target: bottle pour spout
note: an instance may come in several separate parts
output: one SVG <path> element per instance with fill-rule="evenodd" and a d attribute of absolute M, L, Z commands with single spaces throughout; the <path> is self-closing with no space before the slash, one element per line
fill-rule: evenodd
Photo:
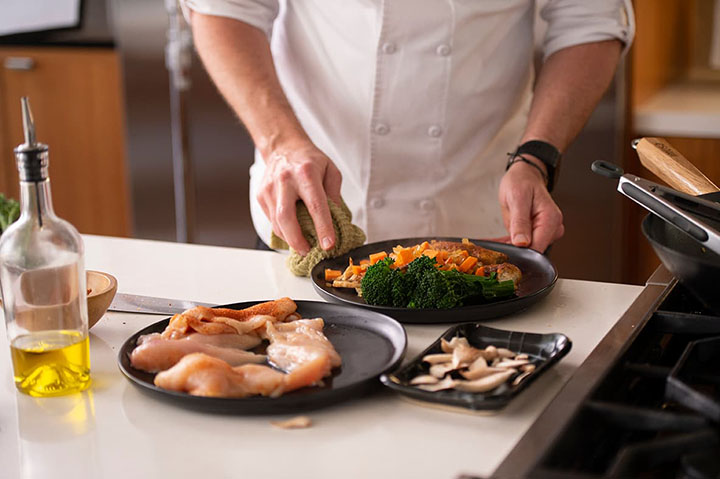
<path fill-rule="evenodd" d="M 36 146 L 36 137 L 34 120 L 32 114 L 28 97 L 21 97 L 23 125 L 25 141 L 25 146 L 31 148 Z"/>

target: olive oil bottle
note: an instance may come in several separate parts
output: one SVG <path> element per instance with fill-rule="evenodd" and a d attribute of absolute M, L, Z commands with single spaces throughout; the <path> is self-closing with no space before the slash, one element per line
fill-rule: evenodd
<path fill-rule="evenodd" d="M 25 141 L 15 149 L 20 181 L 21 216 L 0 237 L 0 284 L 8 339 L 11 346 L 15 385 L 21 392 L 38 397 L 62 395 L 84 390 L 90 385 L 90 369 L 83 239 L 72 225 L 56 216 L 53 210 L 48 172 L 48 146 L 36 141 L 35 128 L 27 98 L 22 98 L 22 105 Z"/>

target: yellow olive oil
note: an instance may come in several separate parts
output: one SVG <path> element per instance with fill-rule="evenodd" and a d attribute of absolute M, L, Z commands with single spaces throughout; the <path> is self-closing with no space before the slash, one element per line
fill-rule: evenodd
<path fill-rule="evenodd" d="M 16 387 L 22 392 L 37 397 L 46 397 L 74 393 L 86 389 L 90 383 L 89 337 L 80 332 L 69 330 L 35 332 L 19 336 L 12 341 L 11 349 Z"/>

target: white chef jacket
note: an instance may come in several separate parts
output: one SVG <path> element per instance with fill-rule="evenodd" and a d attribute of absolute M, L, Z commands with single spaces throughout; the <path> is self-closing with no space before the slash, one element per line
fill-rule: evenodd
<path fill-rule="evenodd" d="M 366 231 L 369 242 L 413 236 L 450 236 L 482 238 L 506 235 L 496 193 L 507 162 L 506 154 L 516 147 L 525 126 L 530 104 L 533 79 L 535 0 L 183 0 L 184 6 L 201 13 L 238 19 L 262 30 L 268 35 L 279 80 L 302 126 L 317 147 L 331 158 L 343 175 L 342 194 L 353 214 L 354 222 Z M 543 43 L 544 57 L 572 45 L 618 38 L 628 47 L 635 31 L 630 0 L 547 0 L 539 14 L 548 23 Z M 265 166 L 258 152 L 250 171 L 250 199 L 253 222 L 260 237 L 268 244 L 272 226 L 256 200 Z"/>

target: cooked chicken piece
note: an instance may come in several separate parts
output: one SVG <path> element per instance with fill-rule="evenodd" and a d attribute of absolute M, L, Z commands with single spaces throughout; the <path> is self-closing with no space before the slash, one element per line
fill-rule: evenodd
<path fill-rule="evenodd" d="M 327 361 L 327 371 L 325 375 L 329 375 L 332 368 L 340 366 L 342 362 L 340 356 L 322 331 L 322 327 L 318 328 L 318 322 L 310 323 L 301 320 L 284 324 L 282 330 L 277 328 L 271 323 L 266 324 L 266 332 L 271 344 L 267 348 L 267 354 L 271 363 L 281 369 L 290 372 L 306 363 L 319 357 L 325 357 Z M 294 326 L 292 330 L 289 325 Z"/>
<path fill-rule="evenodd" d="M 334 280 L 332 284 L 333 287 L 340 288 L 357 288 L 361 287 L 361 280 L 350 281 L 340 280 Z"/>
<path fill-rule="evenodd" d="M 482 276 L 488 276 L 493 272 L 497 273 L 497 280 L 501 282 L 503 281 L 512 280 L 516 289 L 522 277 L 522 274 L 519 268 L 513 264 L 509 263 L 500 263 L 502 264 L 484 265 L 477 269 L 482 271 Z"/>
<path fill-rule="evenodd" d="M 300 365 L 288 375 L 264 365 L 248 364 L 234 368 L 224 361 L 201 353 L 194 353 L 186 356 L 172 368 L 157 374 L 154 381 L 157 386 L 198 396 L 241 398 L 256 395 L 277 397 L 284 393 L 320 382 L 325 373 L 326 359 L 319 357 Z"/>
<path fill-rule="evenodd" d="M 453 251 L 466 250 L 469 255 L 477 257 L 479 263 L 485 265 L 503 263 L 508 262 L 508 257 L 503 253 L 478 246 L 471 243 L 467 243 L 444 241 L 433 240 L 429 242 L 431 249 Z"/>
<path fill-rule="evenodd" d="M 166 339 L 159 337 L 146 340 L 134 349 L 130 355 L 131 364 L 134 368 L 150 372 L 162 371 L 172 367 L 186 355 L 200 352 L 213 357 L 218 358 L 234 366 L 250 363 L 263 363 L 267 357 L 240 349 L 228 347 L 222 347 L 205 343 L 194 339 L 193 336 L 182 339 Z"/>
<path fill-rule="evenodd" d="M 285 321 L 294 314 L 297 308 L 296 303 L 289 298 L 282 298 L 277 300 L 258 304 L 242 310 L 236 310 L 225 308 L 208 308 L 199 306 L 173 316 L 168 326 L 162 334 L 164 338 L 169 339 L 181 337 L 193 332 L 205 334 L 245 333 L 260 328 L 268 321 Z"/>

